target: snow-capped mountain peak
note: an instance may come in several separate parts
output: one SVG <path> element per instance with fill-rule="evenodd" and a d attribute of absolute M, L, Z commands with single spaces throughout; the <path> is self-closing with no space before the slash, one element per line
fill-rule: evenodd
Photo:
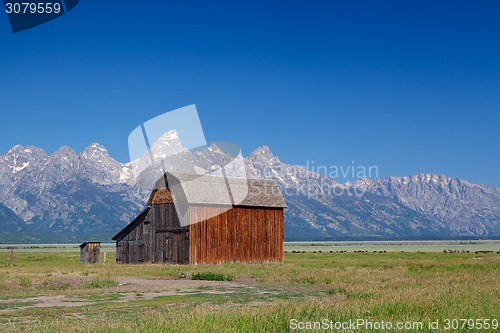
<path fill-rule="evenodd" d="M 106 159 L 110 158 L 108 151 L 101 145 L 97 143 L 93 143 L 86 147 L 84 151 L 80 153 L 80 157 L 85 160 L 86 159 L 93 159 L 98 161 L 101 162 Z"/>
<path fill-rule="evenodd" d="M 174 140 L 179 140 L 179 135 L 176 129 L 165 132 L 159 139 L 160 141 L 164 142 L 168 142 Z"/>
<path fill-rule="evenodd" d="M 500 230 L 500 188 L 470 183 L 461 179 L 427 173 L 407 176 L 357 180 L 351 183 L 339 184 L 329 177 L 312 172 L 301 166 L 285 164 L 278 159 L 266 145 L 257 149 L 244 159 L 247 174 L 251 177 L 277 180 L 289 207 L 285 213 L 285 234 L 335 237 L 345 235 L 408 236 L 435 235 L 467 235 L 488 236 L 497 234 Z M 92 230 L 103 232 L 118 230 L 129 222 L 143 206 L 150 190 L 137 186 L 133 169 L 134 162 L 143 162 L 146 167 L 152 166 L 150 152 L 145 152 L 144 157 L 133 162 L 122 164 L 113 159 L 102 145 L 93 143 L 78 155 L 71 148 L 64 146 L 49 156 L 38 147 L 17 145 L 0 157 L 0 202 L 38 230 L 66 232 Z M 212 170 L 214 166 L 226 165 L 232 158 L 217 146 L 211 146 L 201 150 L 191 151 L 183 148 L 177 131 L 169 131 L 156 141 L 151 152 L 162 162 L 161 167 L 174 171 L 203 173 Z M 364 194 L 360 197 L 352 196 L 349 191 L 360 187 Z M 158 174 L 150 173 L 152 184 L 157 180 Z"/>

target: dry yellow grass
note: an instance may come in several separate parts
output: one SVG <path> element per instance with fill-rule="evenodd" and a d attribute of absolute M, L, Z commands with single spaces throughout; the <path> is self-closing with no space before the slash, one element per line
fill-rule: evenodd
<path fill-rule="evenodd" d="M 319 321 L 325 318 L 337 321 L 346 321 L 360 318 L 373 321 L 416 321 L 443 320 L 447 318 L 481 318 L 500 319 L 500 256 L 496 254 L 391 253 L 383 254 L 361 253 L 286 254 L 285 264 L 229 264 L 213 266 L 176 266 L 147 264 L 138 266 L 119 265 L 112 263 L 97 266 L 80 264 L 78 254 L 61 252 L 47 253 L 26 252 L 17 255 L 13 262 L 0 256 L 0 297 L 4 299 L 16 297 L 20 303 L 26 296 L 49 295 L 90 296 L 109 292 L 113 287 L 89 288 L 85 285 L 94 278 L 114 279 L 120 276 L 134 276 L 151 279 L 178 277 L 180 273 L 213 272 L 227 274 L 252 284 L 253 291 L 234 289 L 231 294 L 209 295 L 201 290 L 188 295 L 178 295 L 159 297 L 150 301 L 137 301 L 125 303 L 96 302 L 92 307 L 28 309 L 0 313 L 1 329 L 15 331 L 31 330 L 38 331 L 101 331 L 120 332 L 125 331 L 202 332 L 290 331 L 290 319 L 305 321 Z M 437 331 L 424 328 L 423 331 Z M 268 295 L 262 292 L 275 292 Z"/>

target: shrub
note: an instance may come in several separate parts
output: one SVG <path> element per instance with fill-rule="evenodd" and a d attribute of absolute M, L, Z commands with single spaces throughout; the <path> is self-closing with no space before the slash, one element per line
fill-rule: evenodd
<path fill-rule="evenodd" d="M 234 276 L 227 274 L 211 272 L 199 272 L 201 273 L 196 273 L 192 275 L 192 280 L 201 280 L 220 281 L 232 281 Z"/>

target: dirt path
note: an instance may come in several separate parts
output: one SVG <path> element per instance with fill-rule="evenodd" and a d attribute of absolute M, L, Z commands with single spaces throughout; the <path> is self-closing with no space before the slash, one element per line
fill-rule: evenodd
<path fill-rule="evenodd" d="M 119 284 L 118 286 L 109 288 L 110 291 L 116 290 L 123 291 L 135 290 L 139 289 L 143 291 L 174 290 L 179 288 L 184 289 L 194 289 L 206 286 L 215 287 L 225 286 L 228 287 L 240 287 L 238 286 L 248 287 L 249 286 L 235 282 L 210 281 L 196 280 L 191 280 L 185 279 L 175 280 L 155 279 L 151 280 L 134 277 L 119 277 L 115 279 Z"/>
<path fill-rule="evenodd" d="M 163 296 L 182 295 L 191 295 L 195 292 L 199 294 L 228 294 L 234 292 L 230 290 L 221 290 L 211 289 L 218 287 L 236 288 L 240 287 L 249 288 L 253 287 L 236 282 L 203 281 L 193 280 L 163 280 L 161 279 L 151 280 L 134 277 L 119 277 L 115 279 L 120 283 L 116 286 L 94 290 L 87 295 L 73 296 L 60 295 L 56 296 L 43 296 L 0 300 L 0 304 L 11 304 L 12 306 L 0 311 L 0 313 L 4 313 L 19 310 L 34 308 L 59 307 L 78 307 L 105 302 L 122 303 L 133 301 L 146 300 L 151 300 L 157 297 Z M 87 296 L 96 295 L 96 294 L 103 297 L 89 300 Z M 210 288 L 205 290 L 204 287 Z"/>

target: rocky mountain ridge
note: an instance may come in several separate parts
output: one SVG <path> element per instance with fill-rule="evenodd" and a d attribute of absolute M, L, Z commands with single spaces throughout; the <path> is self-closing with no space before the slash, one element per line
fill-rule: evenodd
<path fill-rule="evenodd" d="M 292 166 L 282 162 L 266 147 L 260 147 L 243 159 L 249 176 L 277 180 L 289 207 L 285 212 L 285 234 L 288 239 L 327 239 L 373 237 L 474 237 L 489 237 L 500 235 L 500 188 L 474 184 L 461 179 L 439 175 L 421 174 L 408 177 L 393 177 L 358 180 L 354 182 L 341 184 L 330 178 L 310 171 L 301 166 Z M 118 231 L 135 217 L 144 206 L 149 191 L 135 184 L 134 177 L 134 166 L 149 167 L 151 155 L 146 155 L 131 163 L 122 164 L 113 159 L 102 145 L 94 143 L 78 154 L 65 145 L 51 155 L 34 146 L 25 147 L 17 145 L 0 157 L 0 203 L 20 218 L 10 223 L 9 231 L 29 231 L 56 233 L 101 233 Z M 176 131 L 166 132 L 155 144 L 158 154 L 167 154 L 173 156 L 166 161 L 169 170 L 201 172 L 209 170 L 213 165 L 225 165 L 232 157 L 214 145 L 195 151 L 184 149 Z"/>
<path fill-rule="evenodd" d="M 406 177 L 392 177 L 358 180 L 351 183 L 338 183 L 328 177 L 312 172 L 301 166 L 292 166 L 281 162 L 278 157 L 273 155 L 268 147 L 260 147 L 249 155 L 246 159 L 249 174 L 256 174 L 265 178 L 277 180 L 290 207 L 287 213 L 289 222 L 297 220 L 297 229 L 312 229 L 311 232 L 318 237 L 339 236 L 347 235 L 396 237 L 401 236 L 432 237 L 440 235 L 444 237 L 471 236 L 487 237 L 500 234 L 500 188 L 480 184 L 473 184 L 461 179 L 443 175 L 419 174 Z"/>

